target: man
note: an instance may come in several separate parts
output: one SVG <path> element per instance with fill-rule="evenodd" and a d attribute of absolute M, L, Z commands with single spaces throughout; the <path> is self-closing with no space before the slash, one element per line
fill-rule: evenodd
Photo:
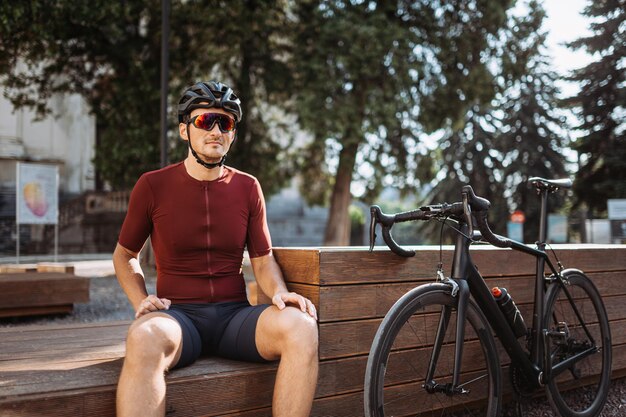
<path fill-rule="evenodd" d="M 201 355 L 216 355 L 247 361 L 279 361 L 272 406 L 274 416 L 307 416 L 311 409 L 318 373 L 316 309 L 309 300 L 287 290 L 280 269 L 272 255 L 270 238 L 266 220 L 264 199 L 259 183 L 254 177 L 224 165 L 226 155 L 235 139 L 237 125 L 242 116 L 240 101 L 228 86 L 212 81 L 199 83 L 185 89 L 178 106 L 179 132 L 182 139 L 188 141 L 189 153 L 184 161 L 141 176 L 134 187 L 113 259 L 118 280 L 136 311 L 136 319 L 129 328 L 126 344 L 126 355 L 117 390 L 117 416 L 163 416 L 165 412 L 165 371 L 191 364 Z M 264 293 L 272 297 L 273 305 L 250 306 L 246 299 L 245 284 L 241 270 L 244 247 L 248 250 L 257 283 Z M 138 258 L 140 251 L 149 235 L 154 249 L 157 268 L 157 294 L 148 294 Z"/>

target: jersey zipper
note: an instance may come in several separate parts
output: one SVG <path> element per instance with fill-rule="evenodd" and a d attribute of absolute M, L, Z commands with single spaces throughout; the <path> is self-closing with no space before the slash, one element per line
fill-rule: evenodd
<path fill-rule="evenodd" d="M 210 248 L 211 241 L 210 240 L 210 235 L 209 231 L 210 225 L 209 202 L 209 197 L 208 186 L 204 185 L 205 197 L 206 214 L 207 224 L 207 229 L 206 233 L 207 241 L 207 266 L 209 277 L 209 285 L 211 302 L 213 302 L 214 296 L 214 291 L 212 279 L 211 275 L 212 275 L 211 267 Z"/>

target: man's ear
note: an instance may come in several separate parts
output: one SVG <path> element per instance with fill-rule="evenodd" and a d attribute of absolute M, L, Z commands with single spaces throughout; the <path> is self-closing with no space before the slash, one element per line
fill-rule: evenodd
<path fill-rule="evenodd" d="M 182 139 L 186 141 L 188 140 L 187 129 L 188 125 L 184 123 L 179 123 L 179 134 Z"/>

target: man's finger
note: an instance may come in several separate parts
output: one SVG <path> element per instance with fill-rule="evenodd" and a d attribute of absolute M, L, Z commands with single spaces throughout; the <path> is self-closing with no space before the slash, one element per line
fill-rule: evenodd
<path fill-rule="evenodd" d="M 155 311 L 162 310 L 168 310 L 171 304 L 171 300 L 164 298 L 159 298 L 153 295 L 151 295 L 143 299 L 135 315 L 135 318 L 138 318 L 148 313 Z"/>
<path fill-rule="evenodd" d="M 287 293 L 286 295 L 285 293 L 283 300 L 286 302 L 291 302 L 299 305 L 300 309 L 302 312 L 306 312 L 307 308 L 306 303 L 306 299 L 298 294 L 296 293 Z"/>
<path fill-rule="evenodd" d="M 148 303 L 147 308 L 151 311 L 162 310 L 167 308 L 165 304 L 162 301 L 162 300 L 156 297 L 150 297 L 146 300 Z"/>
<path fill-rule="evenodd" d="M 309 301 L 309 307 L 308 311 L 311 316 L 317 320 L 316 308 L 315 307 L 313 303 Z"/>
<path fill-rule="evenodd" d="M 281 295 L 276 295 L 278 296 L 274 296 L 272 300 L 273 304 L 277 306 L 280 309 L 278 310 L 283 310 L 285 307 L 285 303 L 283 300 Z"/>

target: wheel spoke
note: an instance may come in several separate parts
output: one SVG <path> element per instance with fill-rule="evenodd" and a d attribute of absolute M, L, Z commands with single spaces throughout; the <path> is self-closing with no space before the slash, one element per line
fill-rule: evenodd
<path fill-rule="evenodd" d="M 578 271 L 568 277 L 567 291 L 558 283 L 551 287 L 547 295 L 546 317 L 550 317 L 550 324 L 551 335 L 548 340 L 552 364 L 552 380 L 547 383 L 548 397 L 553 407 L 565 415 L 597 416 L 602 409 L 608 393 L 608 383 L 610 375 L 611 345 L 603 345 L 604 341 L 611 339 L 608 324 L 608 319 L 599 294 L 589 279 Z"/>
<path fill-rule="evenodd" d="M 374 411 L 366 416 L 448 416 L 465 415 L 495 416 L 500 408 L 500 368 L 494 341 L 486 320 L 473 301 L 469 303 L 465 325 L 465 340 L 458 341 L 464 345 L 463 363 L 460 370 L 459 387 L 450 387 L 454 365 L 455 328 L 445 329 L 439 354 L 434 356 L 436 360 L 432 383 L 425 388 L 427 372 L 440 321 L 441 315 L 432 311 L 452 310 L 452 314 L 447 318 L 451 323 L 456 321 L 455 299 L 446 291 L 436 290 L 414 295 L 418 299 L 402 299 L 392 307 L 375 338 L 369 357 L 365 381 L 366 401 Z M 378 360 L 386 366 L 374 364 Z M 464 393 L 453 391 L 465 389 Z"/>

